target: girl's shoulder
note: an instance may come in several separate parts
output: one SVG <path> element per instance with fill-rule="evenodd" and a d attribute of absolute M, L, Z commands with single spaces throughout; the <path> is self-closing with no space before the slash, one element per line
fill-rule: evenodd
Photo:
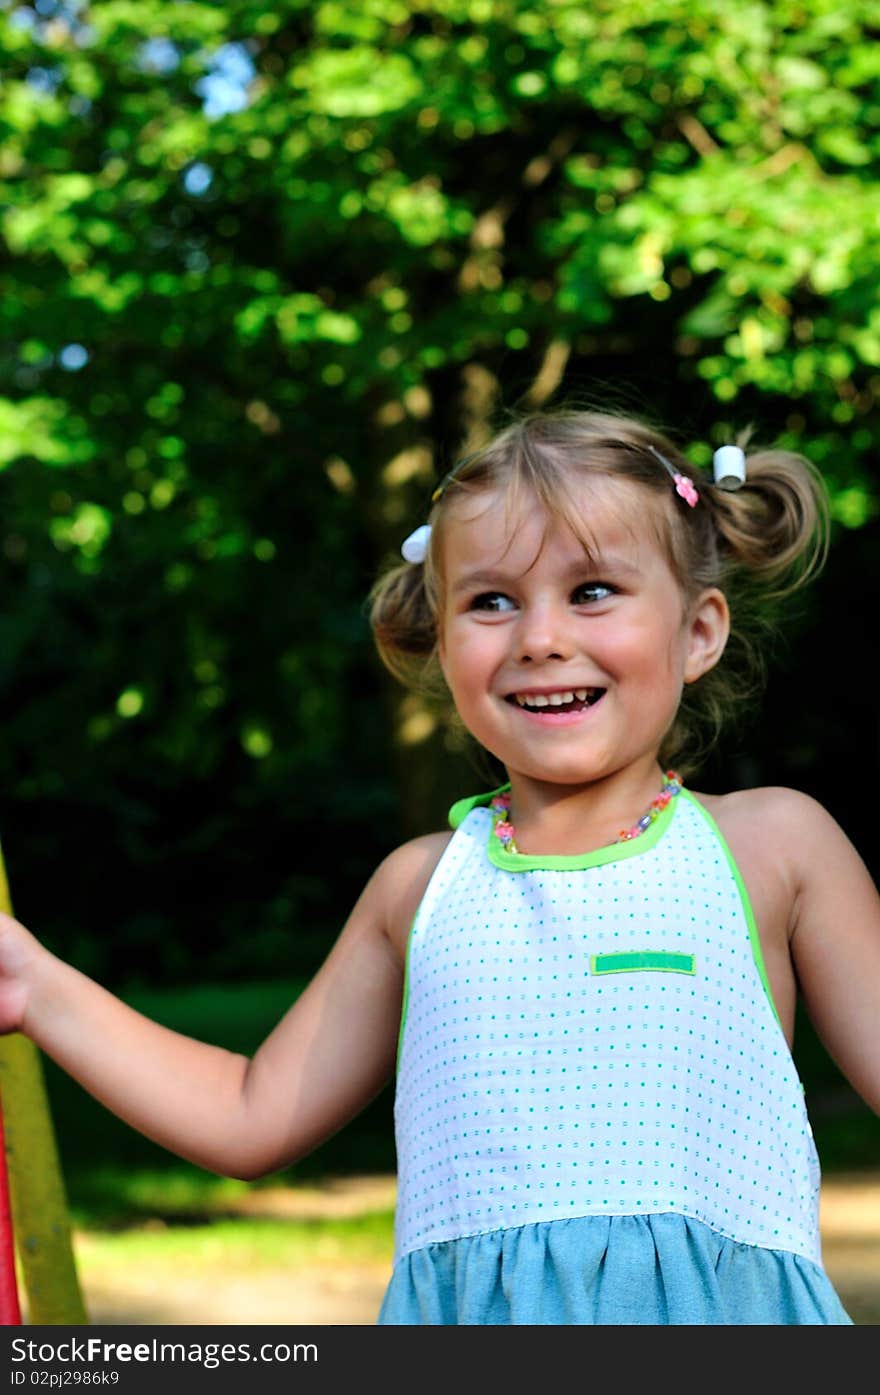
<path fill-rule="evenodd" d="M 391 944 L 402 963 L 405 959 L 407 939 L 412 922 L 432 875 L 453 836 L 452 830 L 419 836 L 399 846 L 385 858 L 379 870 L 383 885 L 386 910 L 386 933 Z"/>
<path fill-rule="evenodd" d="M 784 786 L 765 786 L 717 794 L 708 794 L 690 790 L 691 794 L 712 817 L 725 838 L 730 831 L 739 838 L 751 835 L 759 841 L 778 837 L 790 846 L 792 833 L 816 836 L 835 822 L 819 801 L 804 792 Z"/>
<path fill-rule="evenodd" d="M 690 793 L 703 805 L 721 827 L 722 820 L 749 820 L 787 818 L 795 817 L 799 819 L 813 817 L 813 811 L 822 810 L 822 806 L 810 796 L 792 788 L 780 786 L 764 786 L 733 791 L 723 794 L 708 794 L 689 789 Z"/>
<path fill-rule="evenodd" d="M 821 802 L 800 791 L 782 787 L 769 787 L 726 796 L 696 796 L 715 819 L 739 866 L 751 896 L 772 993 L 790 1048 L 793 1042 L 796 998 L 802 1000 L 818 1037 L 842 1073 L 874 1112 L 880 1114 L 880 1048 L 876 1026 L 880 1012 L 880 894 L 868 867 L 848 834 Z"/>
<path fill-rule="evenodd" d="M 788 934 L 792 929 L 795 904 L 804 881 L 821 849 L 843 835 L 839 826 L 820 802 L 804 792 L 784 786 L 765 786 L 722 794 L 707 794 L 690 791 L 715 822 L 746 882 L 776 913 L 772 919 L 784 914 Z"/>

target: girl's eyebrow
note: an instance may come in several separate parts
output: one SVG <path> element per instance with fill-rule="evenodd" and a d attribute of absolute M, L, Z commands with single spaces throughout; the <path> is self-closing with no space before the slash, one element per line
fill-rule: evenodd
<path fill-rule="evenodd" d="M 504 574 L 487 571 L 475 571 L 461 576 L 455 583 L 451 589 L 453 594 L 457 594 L 474 589 L 506 584 L 509 580 Z"/>
<path fill-rule="evenodd" d="M 598 554 L 590 558 L 585 557 L 573 562 L 566 570 L 566 577 L 582 576 L 586 570 L 632 577 L 640 576 L 639 568 L 624 558 L 615 554 Z M 477 588 L 508 584 L 521 578 L 510 576 L 502 571 L 478 570 L 462 575 L 451 588 L 453 594 L 457 594 Z"/>

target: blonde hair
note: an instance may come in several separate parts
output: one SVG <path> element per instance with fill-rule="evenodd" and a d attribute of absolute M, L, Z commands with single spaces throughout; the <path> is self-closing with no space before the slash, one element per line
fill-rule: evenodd
<path fill-rule="evenodd" d="M 782 604 L 820 570 L 827 558 L 830 512 L 823 479 L 809 460 L 792 450 L 760 448 L 747 452 L 747 482 L 736 492 L 723 491 L 693 466 L 665 434 L 646 423 L 625 416 L 563 407 L 517 416 L 486 445 L 457 465 L 442 485 L 428 519 L 433 531 L 424 564 L 394 562 L 380 574 L 368 598 L 370 620 L 381 661 L 403 684 L 429 698 L 450 701 L 437 658 L 437 621 L 444 603 L 441 559 L 444 525 L 452 504 L 463 495 L 502 488 L 511 517 L 526 494 L 540 504 L 549 519 L 566 522 L 590 553 L 592 544 L 570 487 L 571 478 L 612 477 L 633 481 L 652 493 L 655 506 L 649 514 L 687 608 L 706 587 L 719 587 L 727 599 L 732 629 L 720 663 L 685 688 L 679 710 L 660 747 L 659 760 L 690 776 L 715 746 L 724 729 L 748 714 L 765 688 L 767 645 L 781 632 Z M 672 480 L 652 451 L 659 451 L 675 470 L 693 479 L 700 497 L 694 509 L 678 498 Z M 736 442 L 745 449 L 752 433 L 746 430 Z"/>

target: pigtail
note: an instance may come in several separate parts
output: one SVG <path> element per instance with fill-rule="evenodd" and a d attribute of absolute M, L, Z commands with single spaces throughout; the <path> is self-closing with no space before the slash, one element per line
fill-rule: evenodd
<path fill-rule="evenodd" d="M 721 662 L 685 690 L 677 716 L 661 747 L 661 762 L 677 767 L 685 777 L 700 767 L 725 730 L 736 730 L 755 714 L 767 686 L 767 656 L 779 644 L 790 610 L 786 602 L 820 572 L 827 558 L 830 536 L 830 503 L 822 476 L 810 461 L 798 453 L 780 449 L 760 449 L 746 456 L 746 483 L 737 491 L 725 491 L 707 481 L 700 488 L 705 512 L 689 536 L 694 546 L 688 557 L 689 584 L 694 594 L 702 585 L 719 585 L 730 606 L 731 630 Z M 738 443 L 746 449 L 748 433 Z"/>
<path fill-rule="evenodd" d="M 715 488 L 707 492 L 717 534 L 722 569 L 735 585 L 737 579 L 760 594 L 765 604 L 782 601 L 817 575 L 827 559 L 830 535 L 830 507 L 822 475 L 810 461 L 796 452 L 780 449 L 761 449 L 747 456 L 747 483 L 734 493 Z"/>
<path fill-rule="evenodd" d="M 371 589 L 366 606 L 379 657 L 391 674 L 406 687 L 415 690 L 424 690 L 433 686 L 431 680 L 439 667 L 436 663 L 436 620 L 426 584 L 426 570 L 424 565 L 392 561 L 378 578 Z"/>

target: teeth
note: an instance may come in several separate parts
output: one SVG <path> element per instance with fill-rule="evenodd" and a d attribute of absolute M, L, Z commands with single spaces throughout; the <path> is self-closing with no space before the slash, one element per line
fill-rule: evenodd
<path fill-rule="evenodd" d="M 588 697 L 597 690 L 591 688 L 583 688 L 575 690 L 568 690 L 546 695 L 537 695 L 515 694 L 515 699 L 520 706 L 540 707 L 559 706 L 572 701 L 576 698 L 581 701 L 586 701 Z"/>

